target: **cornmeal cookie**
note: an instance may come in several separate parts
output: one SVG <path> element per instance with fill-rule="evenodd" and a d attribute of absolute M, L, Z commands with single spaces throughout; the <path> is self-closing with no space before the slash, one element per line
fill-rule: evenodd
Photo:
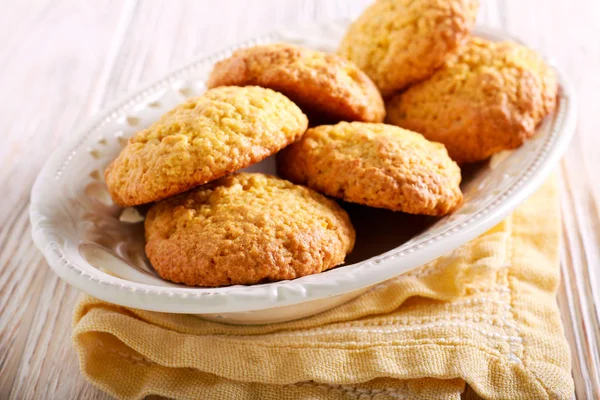
<path fill-rule="evenodd" d="M 425 79 L 441 66 L 448 55 L 466 40 L 475 22 L 479 4 L 477 0 L 376 0 L 349 28 L 338 49 L 338 53 L 356 63 L 374 82 L 385 97 L 415 82 Z"/>
<path fill-rule="evenodd" d="M 455 209 L 462 202 L 462 194 L 459 186 L 461 179 L 460 168 L 449 158 L 444 145 L 428 141 L 420 134 L 389 125 L 378 123 L 342 122 L 336 125 L 325 125 L 309 129 L 300 141 L 293 144 L 278 154 L 278 171 L 285 177 L 296 183 L 304 184 L 325 194 L 352 202 L 414 214 L 444 215 Z"/>
<path fill-rule="evenodd" d="M 209 90 L 202 96 L 190 99 L 162 116 L 159 121 L 134 135 L 120 154 L 106 169 L 105 176 L 109 191 L 114 201 L 121 206 L 132 206 L 159 200 L 211 181 L 260 161 L 301 137 L 307 127 L 307 118 L 297 106 L 285 96 L 272 90 L 251 86 L 247 87 L 223 87 Z"/>
<path fill-rule="evenodd" d="M 451 157 L 459 163 L 476 162 L 487 158 L 498 151 L 516 148 L 535 133 L 535 129 L 545 116 L 555 109 L 557 94 L 557 80 L 554 70 L 534 51 L 512 42 L 493 42 L 473 37 L 461 53 L 451 58 L 428 80 L 413 86 L 388 102 L 388 122 L 421 133 L 429 139 L 444 143 Z"/>
<path fill-rule="evenodd" d="M 368 76 L 357 68 L 355 64 L 339 56 L 288 44 L 269 44 L 235 51 L 231 57 L 219 62 L 215 65 L 208 81 L 208 87 L 228 85 L 256 85 L 270 88 L 285 94 L 312 117 L 316 114 L 323 119 L 336 120 L 354 120 L 376 122 L 383 121 L 385 110 L 382 98 L 375 86 Z"/>
<path fill-rule="evenodd" d="M 236 284 L 250 284 L 290 279 L 321 272 L 343 263 L 346 254 L 352 250 L 355 239 L 355 233 L 348 216 L 337 203 L 309 189 L 272 176 L 255 173 L 240 173 L 228 176 L 180 195 L 158 202 L 150 208 L 145 222 L 147 255 L 155 269 L 162 278 L 175 282 L 191 285 L 212 287 Z"/>

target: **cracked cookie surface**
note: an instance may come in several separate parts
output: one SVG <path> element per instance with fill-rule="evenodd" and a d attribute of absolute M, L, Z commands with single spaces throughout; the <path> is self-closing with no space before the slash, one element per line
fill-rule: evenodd
<path fill-rule="evenodd" d="M 154 268 L 162 278 L 175 282 L 191 285 L 212 287 L 236 284 L 249 284 L 290 279 L 321 272 L 343 263 L 346 254 L 352 250 L 355 239 L 355 232 L 345 211 L 335 202 L 307 188 L 276 177 L 255 173 L 237 173 L 157 203 L 149 210 L 145 223 L 146 235 L 146 252 Z"/>
<path fill-rule="evenodd" d="M 352 61 L 372 79 L 385 97 L 429 76 L 442 65 L 447 56 L 465 41 L 474 25 L 479 5 L 478 0 L 377 0 L 350 26 L 338 49 L 338 53 Z"/>
<path fill-rule="evenodd" d="M 336 125 L 325 125 L 309 129 L 301 140 L 288 147 L 278 154 L 278 171 L 286 178 L 296 183 L 303 184 L 325 194 L 359 204 L 415 214 L 444 215 L 455 209 L 462 202 L 462 194 L 459 187 L 461 176 L 459 166 L 449 158 L 444 145 L 426 140 L 422 135 L 394 126 L 378 123 L 342 122 Z"/>
<path fill-rule="evenodd" d="M 211 89 L 202 96 L 190 99 L 165 114 L 155 123 L 131 137 L 126 146 L 105 171 L 105 179 L 111 196 L 116 203 L 122 206 L 132 206 L 159 200 L 211 181 L 260 161 L 296 140 L 306 131 L 308 119 L 293 102 L 283 95 L 272 90 L 253 86 L 241 87 L 230 86 Z"/>
<path fill-rule="evenodd" d="M 532 50 L 512 42 L 493 42 L 473 37 L 460 53 L 452 57 L 429 79 L 413 86 L 393 98 L 387 103 L 388 115 L 387 122 L 422 133 L 426 138 L 445 144 L 451 157 L 459 163 L 477 162 L 486 159 L 496 152 L 516 148 L 535 133 L 536 127 L 544 117 L 555 109 L 558 86 L 554 70 L 546 64 L 542 57 Z"/>
<path fill-rule="evenodd" d="M 208 87 L 228 85 L 256 85 L 270 88 L 284 94 L 299 105 L 310 116 L 317 114 L 322 118 L 337 121 L 341 120 L 377 122 L 383 121 L 385 110 L 382 98 L 376 87 L 366 74 L 358 69 L 354 63 L 342 57 L 289 44 L 281 43 L 262 45 L 235 51 L 232 56 L 219 62 L 214 66 L 208 81 Z"/>

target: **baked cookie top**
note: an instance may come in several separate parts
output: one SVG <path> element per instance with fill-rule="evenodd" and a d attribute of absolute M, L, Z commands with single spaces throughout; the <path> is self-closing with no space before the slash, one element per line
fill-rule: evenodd
<path fill-rule="evenodd" d="M 126 146 L 105 171 L 105 178 L 110 194 L 116 203 L 123 206 L 132 206 L 159 200 L 213 180 L 260 161 L 301 137 L 307 127 L 307 118 L 297 106 L 285 96 L 270 89 L 250 86 L 246 87 L 222 87 L 210 90 L 200 97 L 190 99 L 165 114 L 155 123 L 131 137 Z"/>
<path fill-rule="evenodd" d="M 462 202 L 462 194 L 459 187 L 461 176 L 459 167 L 451 160 L 442 144 L 428 141 L 420 134 L 389 125 L 378 123 L 342 122 L 336 125 L 325 125 L 309 129 L 300 141 L 293 144 L 278 154 L 278 171 L 285 177 L 296 183 L 304 184 L 322 193 L 356 203 L 415 214 L 444 215 L 455 209 Z"/>
<path fill-rule="evenodd" d="M 441 66 L 448 54 L 454 51 L 467 37 L 475 23 L 479 3 L 478 0 L 377 0 L 350 26 L 338 49 L 338 53 L 352 61 L 372 79 L 385 98 L 415 82 L 425 79 Z"/>
<path fill-rule="evenodd" d="M 388 102 L 388 122 L 423 134 L 429 139 L 445 144 L 451 157 L 459 163 L 482 161 L 500 150 L 516 148 L 535 133 L 535 128 L 545 116 L 555 109 L 557 94 L 557 80 L 554 70 L 546 64 L 542 57 L 532 50 L 512 42 L 493 42 L 478 38 L 472 38 L 459 54 L 452 57 L 429 79 L 411 87 Z"/>
<path fill-rule="evenodd" d="M 213 287 L 236 284 L 249 284 L 290 279 L 321 272 L 342 263 L 354 245 L 355 233 L 348 216 L 337 203 L 309 189 L 272 176 L 255 173 L 241 173 L 228 176 L 180 195 L 158 202 L 150 208 L 145 222 L 146 236 L 146 252 L 153 266 L 161 277 L 170 281 L 192 285 Z"/>
<path fill-rule="evenodd" d="M 271 88 L 284 94 L 294 101 L 311 117 L 317 114 L 319 118 L 331 120 L 355 120 L 377 122 L 383 121 L 385 110 L 382 98 L 374 84 L 367 75 L 358 69 L 354 63 L 342 57 L 289 44 L 267 44 L 238 50 L 230 57 L 217 63 L 214 67 L 208 81 L 208 87 L 214 87 L 228 85 L 256 85 Z"/>

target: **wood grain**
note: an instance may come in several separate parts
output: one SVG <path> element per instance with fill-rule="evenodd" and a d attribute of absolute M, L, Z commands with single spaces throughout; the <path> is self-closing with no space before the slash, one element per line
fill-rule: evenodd
<path fill-rule="evenodd" d="M 29 194 L 33 180 L 50 151 L 79 124 L 98 110 L 93 105 L 93 98 L 110 42 L 109 40 L 122 12 L 119 3 L 109 3 L 101 9 L 82 6 L 75 2 L 59 2 L 35 1 L 24 6 L 16 2 L 3 14 L 2 33 L 0 86 L 4 93 L 1 110 L 0 130 L 4 132 L 0 155 L 2 162 L 0 181 L 4 194 L 0 211 L 0 307 L 2 314 L 0 321 L 0 366 L 0 397 L 33 398 L 32 393 L 52 393 L 57 381 L 52 381 L 48 371 L 70 368 L 70 375 L 81 381 L 73 358 L 51 358 L 52 350 L 69 337 L 70 317 L 61 303 L 72 307 L 75 291 L 56 279 L 32 244 L 27 215 Z M 74 41 L 74 32 L 80 32 Z"/>
<path fill-rule="evenodd" d="M 4 93 L 0 100 L 0 131 L 4 133 L 0 152 L 0 187 L 4 188 L 0 211 L 0 398 L 27 399 L 109 399 L 80 376 L 76 355 L 71 346 L 71 313 L 78 293 L 54 275 L 31 242 L 27 211 L 29 195 L 35 176 L 53 149 L 103 107 L 143 83 L 156 79 L 175 66 L 243 39 L 289 25 L 357 16 L 370 0 L 293 0 L 289 1 L 255 0 L 250 8 L 238 0 L 200 1 L 80 1 L 16 0 L 4 3 L 0 19 L 0 87 Z M 600 169 L 599 103 L 595 97 L 600 90 L 600 26 L 593 18 L 600 15 L 599 3 L 593 0 L 574 2 L 531 0 L 527 2 L 490 0 L 482 2 L 479 23 L 504 28 L 553 57 L 573 80 L 580 98 L 580 122 L 577 136 L 563 163 L 562 172 L 565 179 L 565 282 L 600 302 L 599 291 L 600 273 L 587 265 L 600 265 L 600 245 L 600 183 L 593 174 Z M 598 335 L 598 311 L 582 299 L 571 299 L 563 293 L 561 299 L 568 336 L 572 338 L 578 399 L 599 393 L 591 344 Z M 478 398 L 471 390 L 463 398 Z M 584 310 L 575 316 L 571 312 L 578 307 Z"/>

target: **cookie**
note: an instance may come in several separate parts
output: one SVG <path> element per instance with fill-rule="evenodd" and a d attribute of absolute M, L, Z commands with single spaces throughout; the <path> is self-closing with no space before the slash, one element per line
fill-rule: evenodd
<path fill-rule="evenodd" d="M 228 85 L 256 85 L 273 89 L 284 94 L 299 105 L 309 116 L 336 122 L 341 120 L 383 122 L 385 110 L 382 98 L 372 81 L 351 62 L 339 56 L 288 44 L 269 44 L 238 50 L 230 57 L 216 64 L 208 81 L 208 87 L 214 87 Z"/>
<path fill-rule="evenodd" d="M 338 49 L 338 53 L 352 61 L 371 78 L 385 97 L 413 83 L 429 77 L 459 45 L 465 41 L 474 25 L 479 5 L 477 0 L 377 0 L 350 26 Z"/>
<path fill-rule="evenodd" d="M 288 147 L 278 154 L 277 165 L 280 174 L 293 182 L 303 184 L 325 194 L 355 203 L 409 213 L 439 216 L 447 214 L 456 208 L 462 201 L 462 194 L 459 186 L 461 179 L 460 168 L 449 158 L 444 145 L 426 140 L 422 135 L 397 127 L 380 123 L 342 122 L 336 125 L 325 125 L 309 129 L 301 140 Z"/>
<path fill-rule="evenodd" d="M 537 53 L 521 45 L 510 42 L 493 42 L 473 37 L 459 54 L 451 58 L 428 80 L 415 85 L 390 100 L 387 105 L 389 123 L 422 133 L 426 138 L 445 144 L 451 157 L 459 163 L 477 162 L 486 159 L 498 151 L 516 148 L 535 133 L 535 129 L 545 116 L 553 111 L 556 105 L 557 81 L 555 73 Z"/>
<path fill-rule="evenodd" d="M 223 178 L 180 195 L 158 202 L 150 208 L 145 222 L 146 248 L 147 255 L 158 274 L 164 279 L 189 285 L 214 287 L 237 284 L 250 284 L 291 279 L 321 272 L 341 264 L 354 245 L 355 233 L 347 214 L 337 203 L 309 189 L 272 176 L 255 173 L 238 173 Z"/>
<path fill-rule="evenodd" d="M 200 97 L 190 99 L 165 114 L 154 124 L 131 137 L 123 150 L 105 171 L 105 179 L 114 202 L 122 206 L 132 206 L 159 200 L 211 181 L 260 161 L 301 137 L 307 127 L 307 118 L 297 106 L 285 96 L 270 89 L 249 86 L 245 87 L 223 87 L 210 90 Z"/>

